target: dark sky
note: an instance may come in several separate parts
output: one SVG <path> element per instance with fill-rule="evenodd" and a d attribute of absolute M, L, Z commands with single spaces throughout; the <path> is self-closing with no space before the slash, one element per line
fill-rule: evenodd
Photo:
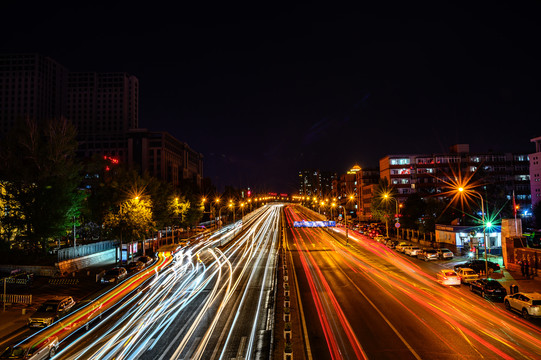
<path fill-rule="evenodd" d="M 140 81 L 140 126 L 170 133 L 204 155 L 205 173 L 217 185 L 250 186 L 258 190 L 290 192 L 297 188 L 297 171 L 306 167 L 343 172 L 356 163 L 364 167 L 378 167 L 379 159 L 388 154 L 443 153 L 454 143 L 469 143 L 472 151 L 534 152 L 530 139 L 541 135 L 540 102 L 541 96 L 539 43 L 541 2 L 537 1 L 429 2 L 422 5 L 402 1 L 399 6 L 390 2 L 357 3 L 355 8 L 330 5 L 261 3 L 214 5 L 206 1 L 199 7 L 184 7 L 177 2 L 169 8 L 148 2 L 139 9 L 135 3 L 75 2 L 61 8 L 48 2 L 1 1 L 0 10 L 2 14 L 0 48 L 1 52 L 38 52 L 51 57 L 73 71 L 122 71 L 135 75 Z"/>

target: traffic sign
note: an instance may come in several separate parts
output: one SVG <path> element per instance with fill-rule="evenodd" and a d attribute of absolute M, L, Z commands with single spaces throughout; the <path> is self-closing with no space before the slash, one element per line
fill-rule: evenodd
<path fill-rule="evenodd" d="M 398 222 L 396 222 L 395 225 L 396 228 L 400 228 L 400 223 Z"/>

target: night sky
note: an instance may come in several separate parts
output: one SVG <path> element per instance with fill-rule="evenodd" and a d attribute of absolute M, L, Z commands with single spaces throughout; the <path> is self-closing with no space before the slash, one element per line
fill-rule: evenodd
<path fill-rule="evenodd" d="M 225 184 L 265 191 L 291 192 L 297 189 L 298 170 L 310 168 L 343 172 L 356 163 L 364 167 L 376 167 L 384 155 L 446 152 L 455 143 L 469 143 L 472 151 L 534 152 L 530 139 L 541 135 L 540 103 L 541 95 L 539 46 L 540 46 L 540 1 L 453 2 L 437 1 L 418 6 L 411 1 L 399 6 L 390 2 L 360 3 L 354 8 L 331 5 L 259 3 L 244 5 L 202 3 L 201 7 L 183 7 L 180 1 L 170 8 L 137 7 L 136 3 L 86 2 L 57 7 L 48 2 L 1 1 L 0 10 L 2 14 L 0 52 L 37 52 L 51 57 L 73 71 L 126 72 L 136 76 L 140 83 L 140 127 L 168 132 L 204 155 L 205 173 L 220 190 Z"/>

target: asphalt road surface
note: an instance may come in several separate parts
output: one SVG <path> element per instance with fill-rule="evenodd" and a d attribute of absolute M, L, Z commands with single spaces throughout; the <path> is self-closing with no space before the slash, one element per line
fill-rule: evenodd
<path fill-rule="evenodd" d="M 58 356 L 63 359 L 238 359 L 269 358 L 272 332 L 274 281 L 280 233 L 281 205 L 268 205 L 244 219 L 243 227 L 235 225 L 176 253 L 171 264 L 129 295 L 124 303 L 108 313 L 107 317 L 89 331 L 80 332 L 61 345 L 61 351 Z"/>
<path fill-rule="evenodd" d="M 347 247 L 343 229 L 297 228 L 292 226 L 292 221 L 313 220 L 313 216 L 298 206 L 288 206 L 285 210 L 288 227 L 286 245 L 292 257 L 299 286 L 307 333 L 305 356 L 310 359 L 480 359 L 535 359 L 541 357 L 541 332 L 537 322 L 527 321 L 505 310 L 502 304 L 494 303 L 470 292 L 466 286 L 452 287 L 443 286 L 435 281 L 436 270 L 452 265 L 441 261 L 427 263 L 396 252 L 368 238 L 350 233 Z"/>

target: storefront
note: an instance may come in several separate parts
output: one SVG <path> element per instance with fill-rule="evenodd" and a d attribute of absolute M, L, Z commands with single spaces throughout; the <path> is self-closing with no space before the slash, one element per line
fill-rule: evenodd
<path fill-rule="evenodd" d="M 485 247 L 484 243 L 482 227 L 480 226 L 463 226 L 441 225 L 437 224 L 435 229 L 436 241 L 439 247 L 447 247 L 458 254 L 464 254 L 469 251 L 479 251 L 483 252 Z M 501 231 L 500 227 L 487 228 L 485 236 L 486 236 L 488 244 L 488 252 L 494 254 L 501 254 Z"/>

